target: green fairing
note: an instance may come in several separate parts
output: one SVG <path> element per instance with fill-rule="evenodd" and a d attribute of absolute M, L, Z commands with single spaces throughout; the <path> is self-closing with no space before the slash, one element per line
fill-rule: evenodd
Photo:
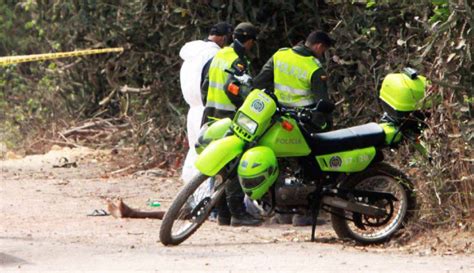
<path fill-rule="evenodd" d="M 262 138 L 259 142 L 259 145 L 266 146 L 272 149 L 277 157 L 291 157 L 304 156 L 309 155 L 311 151 L 295 120 L 290 118 L 282 118 L 290 123 L 293 127 L 292 131 L 288 131 L 282 127 L 282 122 L 276 122 L 268 131 Z"/>
<path fill-rule="evenodd" d="M 401 140 L 402 136 L 401 132 L 399 132 L 399 128 L 394 125 L 395 124 L 387 123 L 382 123 L 378 125 L 383 128 L 385 135 L 385 143 L 386 145 L 390 145 L 396 143 L 397 143 Z"/>
<path fill-rule="evenodd" d="M 396 111 L 407 112 L 417 110 L 422 106 L 420 104 L 425 94 L 426 78 L 422 76 L 419 76 L 414 80 L 402 73 L 391 73 L 386 76 L 382 83 L 382 86 L 380 92 L 380 98 Z"/>
<path fill-rule="evenodd" d="M 243 113 L 257 123 L 258 125 L 256 132 L 249 137 L 243 136 L 239 130 L 234 130 L 235 133 L 248 141 L 253 141 L 255 138 L 263 133 L 269 125 L 272 117 L 276 110 L 276 104 L 273 99 L 269 96 L 263 91 L 258 89 L 255 89 L 248 95 L 243 104 L 238 111 Z M 236 118 L 240 115 L 237 113 L 234 119 L 234 126 L 239 126 L 236 123 Z"/>
<path fill-rule="evenodd" d="M 321 170 L 331 172 L 358 172 L 366 169 L 375 157 L 376 151 L 374 147 L 365 148 L 354 150 L 335 153 L 324 155 L 316 156 L 316 159 L 321 169 Z"/>
<path fill-rule="evenodd" d="M 245 142 L 238 137 L 233 135 L 222 139 L 216 140 L 210 143 L 198 157 L 195 163 L 196 168 L 205 175 L 209 176 L 213 176 L 217 174 L 224 166 L 237 156 L 242 153 Z"/>
<path fill-rule="evenodd" d="M 221 138 L 229 129 L 232 122 L 233 121 L 229 118 L 225 118 L 216 121 L 211 124 L 204 134 L 205 139 L 206 138 L 215 139 Z"/>
<path fill-rule="evenodd" d="M 208 144 L 217 139 L 219 139 L 223 137 L 230 128 L 232 121 L 230 118 L 226 118 L 211 122 L 211 123 L 207 129 L 206 128 L 204 132 L 201 132 L 201 134 L 195 148 L 196 151 L 199 155 L 208 145 Z"/>

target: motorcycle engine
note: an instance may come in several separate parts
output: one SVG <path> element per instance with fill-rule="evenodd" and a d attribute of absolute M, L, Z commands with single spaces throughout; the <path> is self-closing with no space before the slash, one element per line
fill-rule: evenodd
<path fill-rule="evenodd" d="M 291 208 L 303 206 L 306 207 L 308 204 L 308 195 L 315 190 L 316 186 L 314 182 L 305 181 L 302 169 L 300 165 L 296 159 L 285 159 L 280 162 L 281 169 L 280 174 L 275 184 L 275 200 L 276 206 L 281 208 L 284 207 Z"/>

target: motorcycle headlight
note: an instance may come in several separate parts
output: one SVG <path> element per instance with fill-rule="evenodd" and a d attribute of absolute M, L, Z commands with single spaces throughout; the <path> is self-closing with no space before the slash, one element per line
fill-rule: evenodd
<path fill-rule="evenodd" d="M 253 134 L 255 133 L 258 126 L 258 124 L 253 120 L 244 114 L 240 112 L 239 111 L 239 115 L 236 121 L 237 124 L 244 129 L 248 131 L 248 133 Z"/>

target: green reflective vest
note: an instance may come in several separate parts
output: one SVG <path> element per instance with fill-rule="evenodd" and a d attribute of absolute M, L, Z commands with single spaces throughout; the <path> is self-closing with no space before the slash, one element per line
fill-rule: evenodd
<path fill-rule="evenodd" d="M 311 78 L 313 73 L 321 67 L 319 62 L 314 56 L 303 56 L 296 53 L 288 48 L 286 49 L 281 49 L 273 55 L 274 69 L 274 89 L 275 93 L 281 105 L 289 107 L 301 107 L 310 105 L 316 103 L 314 94 L 311 88 Z"/>
<path fill-rule="evenodd" d="M 233 63 L 238 57 L 233 48 L 231 47 L 225 47 L 219 51 L 214 57 L 210 65 L 209 72 L 209 83 L 206 107 L 212 107 L 220 110 L 231 111 L 235 111 L 237 107 L 235 107 L 227 96 L 224 90 L 224 86 L 231 75 L 225 72 L 225 68 L 230 70 Z"/>

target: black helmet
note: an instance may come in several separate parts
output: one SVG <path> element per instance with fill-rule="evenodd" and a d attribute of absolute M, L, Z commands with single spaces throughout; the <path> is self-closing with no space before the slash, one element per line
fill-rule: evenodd
<path fill-rule="evenodd" d="M 214 35 L 221 36 L 228 35 L 232 34 L 233 30 L 233 26 L 228 23 L 224 22 L 220 22 L 212 26 L 209 32 L 210 35 Z"/>
<path fill-rule="evenodd" d="M 243 43 L 244 42 L 251 39 L 256 40 L 257 38 L 258 32 L 259 32 L 257 27 L 256 27 L 252 24 L 248 22 L 243 22 L 239 24 L 238 24 L 235 29 L 234 31 L 234 35 L 236 39 Z"/>

